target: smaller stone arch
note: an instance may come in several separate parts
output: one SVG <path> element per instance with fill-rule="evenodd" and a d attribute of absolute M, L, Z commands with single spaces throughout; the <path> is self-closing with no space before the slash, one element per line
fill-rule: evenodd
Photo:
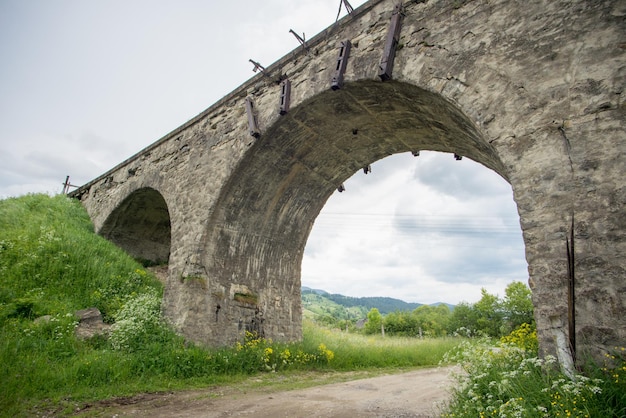
<path fill-rule="evenodd" d="M 169 210 L 164 198 L 158 191 L 152 188 L 146 187 L 135 191 L 123 200 L 109 215 L 98 232 L 102 236 L 111 241 L 123 249 L 134 258 L 146 264 L 157 264 L 168 263 L 171 245 L 171 224 Z"/>

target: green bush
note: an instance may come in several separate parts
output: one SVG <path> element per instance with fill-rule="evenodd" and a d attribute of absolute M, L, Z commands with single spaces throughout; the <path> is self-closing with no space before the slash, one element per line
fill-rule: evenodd
<path fill-rule="evenodd" d="M 529 333 L 527 327 L 521 327 L 502 343 L 495 345 L 489 340 L 467 341 L 445 356 L 446 361 L 459 363 L 464 371 L 456 375 L 457 384 L 453 391 L 453 397 L 442 417 L 528 417 L 619 417 L 626 416 L 626 386 L 623 380 L 626 376 L 626 363 L 623 356 L 610 355 L 611 366 L 589 368 L 586 374 L 577 374 L 572 380 L 559 371 L 555 358 L 550 356 L 543 359 L 537 357 L 536 346 L 531 342 L 533 331 Z"/>
<path fill-rule="evenodd" d="M 169 330 L 162 320 L 160 311 L 161 299 L 154 291 L 149 291 L 143 294 L 136 295 L 127 301 L 115 315 L 115 320 L 110 337 L 111 346 L 115 349 L 129 352 L 142 350 L 147 345 L 152 342 L 168 339 Z"/>
<path fill-rule="evenodd" d="M 523 323 L 508 335 L 501 338 L 500 341 L 502 344 L 514 346 L 529 352 L 534 353 L 538 353 L 538 347 L 537 330 L 534 326 L 527 323 Z"/>

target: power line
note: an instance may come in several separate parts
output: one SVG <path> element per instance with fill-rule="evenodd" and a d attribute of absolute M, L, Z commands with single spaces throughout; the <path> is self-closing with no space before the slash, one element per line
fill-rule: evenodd
<path fill-rule="evenodd" d="M 467 216 L 466 217 L 433 215 L 396 215 L 365 213 L 327 213 L 316 218 L 314 228 L 330 228 L 344 229 L 348 228 L 371 229 L 391 228 L 397 230 L 450 233 L 501 234 L 521 235 L 520 224 L 512 220 L 493 217 Z"/>

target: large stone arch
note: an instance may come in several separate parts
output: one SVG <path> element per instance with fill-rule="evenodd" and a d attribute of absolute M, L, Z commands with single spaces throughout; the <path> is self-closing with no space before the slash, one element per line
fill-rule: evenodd
<path fill-rule="evenodd" d="M 425 150 L 448 152 L 468 157 L 508 178 L 507 170 L 494 149 L 473 124 L 458 108 L 438 95 L 407 83 L 368 80 L 348 84 L 339 91 L 326 91 L 308 100 L 275 123 L 248 151 L 224 187 L 209 220 L 201 263 L 206 269 L 206 288 L 208 311 L 215 312 L 215 319 L 206 323 L 213 329 L 210 342 L 229 343 L 241 332 L 261 324 L 264 332 L 270 337 L 291 340 L 299 338 L 301 331 L 300 274 L 303 251 L 313 223 L 326 201 L 342 182 L 367 165 L 392 154 Z M 185 334 L 199 334 L 198 330 L 186 329 L 184 322 L 179 322 Z M 248 303 L 244 300 L 244 294 L 249 296 Z"/>

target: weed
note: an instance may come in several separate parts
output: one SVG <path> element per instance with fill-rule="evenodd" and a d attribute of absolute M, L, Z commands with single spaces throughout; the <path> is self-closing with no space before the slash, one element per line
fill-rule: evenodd
<path fill-rule="evenodd" d="M 459 363 L 464 371 L 456 376 L 458 383 L 453 392 L 453 397 L 443 417 L 577 417 L 626 416 L 626 387 L 619 379 L 626 374 L 624 359 L 616 356 L 610 360 L 617 360 L 612 366 L 601 369 L 595 367 L 589 375 L 577 374 L 573 380 L 559 372 L 554 357 L 538 358 L 535 344 L 536 334 L 529 326 L 521 326 L 497 345 L 486 339 L 465 342 L 445 357 L 446 361 Z"/>

